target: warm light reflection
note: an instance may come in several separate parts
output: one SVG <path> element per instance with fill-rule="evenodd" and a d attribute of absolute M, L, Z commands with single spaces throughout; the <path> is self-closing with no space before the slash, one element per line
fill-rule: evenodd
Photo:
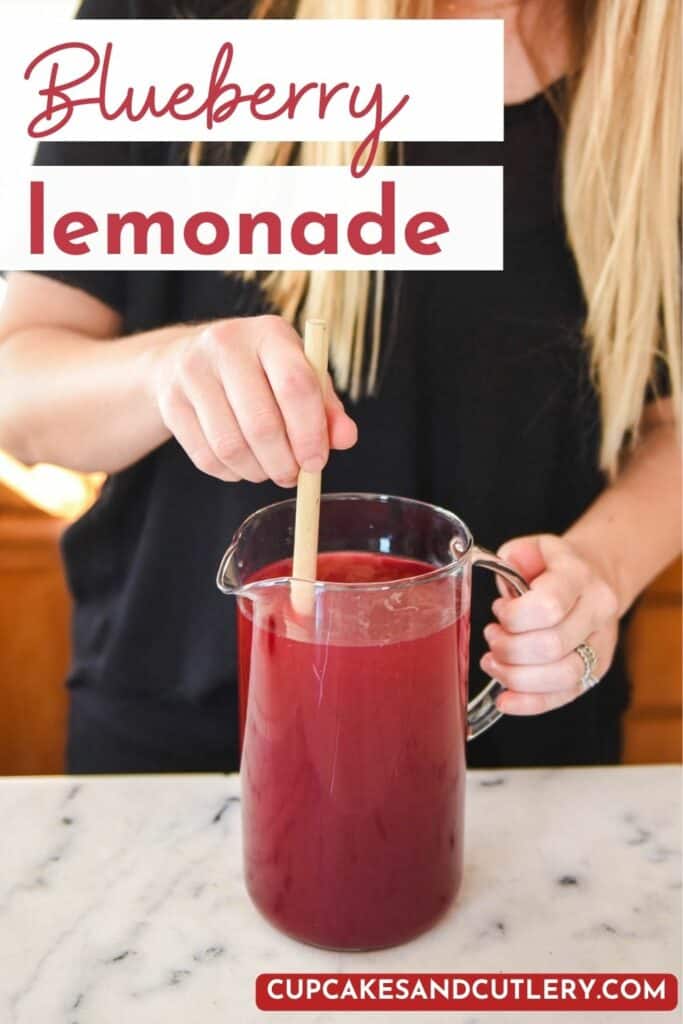
<path fill-rule="evenodd" d="M 29 468 L 0 450 L 0 481 L 31 504 L 56 517 L 72 520 L 83 514 L 94 503 L 106 474 L 82 474 L 50 465 L 40 464 Z"/>

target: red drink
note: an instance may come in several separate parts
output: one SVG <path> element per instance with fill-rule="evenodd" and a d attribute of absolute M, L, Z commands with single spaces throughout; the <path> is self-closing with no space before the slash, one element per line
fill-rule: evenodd
<path fill-rule="evenodd" d="M 267 608 L 252 625 L 244 598 L 239 623 L 241 698 L 249 697 L 242 765 L 243 809 L 246 880 L 252 900 L 276 927 L 303 941 L 335 949 L 367 949 L 399 944 L 429 927 L 451 903 L 462 873 L 465 711 L 469 617 L 446 602 L 444 589 L 454 582 L 442 579 L 392 591 L 365 591 L 367 615 L 350 617 L 349 643 L 326 642 L 344 613 L 341 604 L 353 588 L 342 592 L 328 619 L 317 621 L 314 643 L 283 626 L 277 603 L 289 602 L 288 587 L 274 588 Z M 318 580 L 356 583 L 417 577 L 435 568 L 425 563 L 372 553 L 339 552 L 319 556 Z M 397 602 L 410 602 L 402 609 L 416 626 L 395 638 Z M 290 575 L 291 562 L 279 562 L 258 573 L 252 580 Z"/>

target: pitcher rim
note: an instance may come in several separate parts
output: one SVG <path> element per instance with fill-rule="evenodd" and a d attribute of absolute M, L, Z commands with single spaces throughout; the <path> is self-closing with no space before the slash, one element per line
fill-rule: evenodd
<path fill-rule="evenodd" d="M 221 560 L 216 579 L 217 586 L 224 594 L 249 597 L 250 590 L 263 589 L 298 582 L 306 582 L 317 588 L 338 591 L 375 591 L 401 589 L 423 583 L 433 582 L 454 572 L 464 564 L 473 547 L 474 542 L 470 529 L 461 518 L 449 510 L 429 502 L 383 493 L 347 491 L 325 493 L 321 495 L 321 504 L 341 500 L 356 500 L 377 501 L 385 503 L 394 502 L 426 508 L 444 517 L 460 530 L 466 544 L 461 550 L 455 548 L 455 535 L 448 544 L 452 561 L 421 574 L 396 580 L 352 582 L 309 580 L 304 581 L 294 576 L 281 576 L 248 582 L 240 586 L 226 587 L 223 581 L 224 568 L 237 547 L 242 536 L 248 526 L 256 517 L 279 507 L 296 504 L 296 497 L 279 500 L 251 513 L 236 530 Z"/>

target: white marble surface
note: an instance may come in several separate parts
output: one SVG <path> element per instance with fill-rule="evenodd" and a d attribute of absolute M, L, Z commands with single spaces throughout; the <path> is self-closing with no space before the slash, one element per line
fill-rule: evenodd
<path fill-rule="evenodd" d="M 372 954 L 334 954 L 302 946 L 278 934 L 252 909 L 242 885 L 238 778 L 221 776 L 0 780 L 0 1023 L 5 1024 L 240 1024 L 266 1020 L 315 1024 L 420 1020 L 421 1014 L 264 1014 L 254 1008 L 254 978 L 261 971 L 630 971 L 679 971 L 681 961 L 680 768 L 669 767 L 472 772 L 468 781 L 466 879 L 458 903 L 435 930 L 404 947 Z M 681 1020 L 678 1011 L 671 1014 L 428 1014 L 429 1024 L 483 1024 L 489 1022 L 658 1021 Z"/>

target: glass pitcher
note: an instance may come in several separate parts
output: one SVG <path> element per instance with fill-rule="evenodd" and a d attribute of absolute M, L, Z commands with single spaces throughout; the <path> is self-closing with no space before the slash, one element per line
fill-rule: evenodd
<path fill-rule="evenodd" d="M 346 493 L 321 497 L 318 575 L 324 582 L 310 583 L 310 606 L 305 613 L 292 598 L 291 560 L 293 544 L 295 500 L 283 501 L 256 512 L 240 527 L 222 560 L 217 579 L 219 589 L 238 598 L 240 704 L 243 741 L 241 769 L 245 878 L 251 899 L 269 921 L 292 937 L 318 946 L 340 950 L 366 950 L 399 944 L 427 929 L 445 911 L 457 893 L 462 872 L 466 740 L 479 735 L 501 717 L 494 701 L 504 688 L 495 680 L 467 704 L 471 575 L 473 564 L 498 573 L 517 594 L 529 589 L 517 572 L 492 554 L 475 547 L 467 526 L 454 514 L 428 504 L 399 497 Z"/>

